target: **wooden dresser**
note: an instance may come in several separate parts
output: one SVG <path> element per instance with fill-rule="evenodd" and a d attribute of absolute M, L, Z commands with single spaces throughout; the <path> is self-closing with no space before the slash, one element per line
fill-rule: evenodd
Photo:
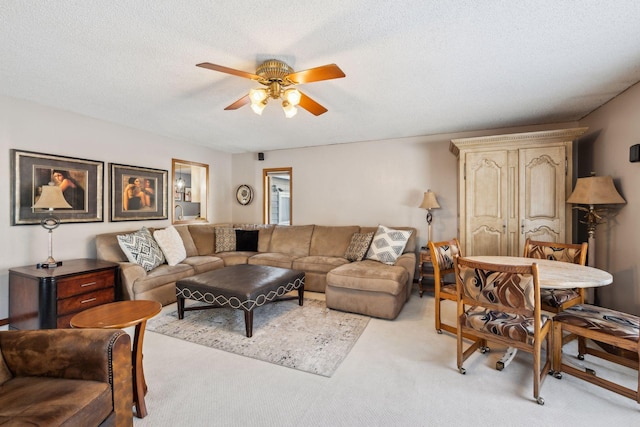
<path fill-rule="evenodd" d="M 47 269 L 38 268 L 34 265 L 9 269 L 9 329 L 50 329 L 70 327 L 69 320 L 76 314 L 88 308 L 114 301 L 116 285 L 119 278 L 119 268 L 117 263 L 92 259 L 65 260 L 60 267 Z"/>

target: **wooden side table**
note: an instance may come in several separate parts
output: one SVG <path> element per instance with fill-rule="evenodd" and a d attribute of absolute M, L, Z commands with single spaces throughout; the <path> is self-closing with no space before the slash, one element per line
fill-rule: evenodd
<path fill-rule="evenodd" d="M 420 251 L 419 276 L 418 282 L 419 286 L 419 296 L 422 297 L 424 290 L 424 280 L 429 281 L 429 284 L 433 286 L 434 280 L 434 272 L 429 247 L 422 247 Z"/>
<path fill-rule="evenodd" d="M 71 317 L 84 309 L 115 301 L 115 291 L 119 278 L 119 267 L 117 263 L 93 259 L 76 259 L 74 260 L 65 260 L 61 266 L 54 268 L 38 268 L 34 265 L 13 268 L 9 269 L 9 325 L 11 329 L 45 329 L 68 328 Z"/>
<path fill-rule="evenodd" d="M 135 331 L 132 352 L 133 402 L 136 408 L 136 416 L 141 419 L 148 414 L 144 398 L 147 390 L 142 361 L 143 356 L 142 351 L 144 334 L 147 320 L 158 314 L 162 308 L 161 304 L 155 301 L 145 300 L 131 300 L 127 301 L 120 301 L 98 306 L 84 311 L 73 316 L 70 322 L 73 328 L 99 328 L 122 329 L 135 325 Z"/>

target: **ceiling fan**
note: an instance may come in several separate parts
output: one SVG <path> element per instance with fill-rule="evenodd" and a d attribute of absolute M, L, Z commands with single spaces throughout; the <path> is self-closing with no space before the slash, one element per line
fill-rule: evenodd
<path fill-rule="evenodd" d="M 344 72 L 335 64 L 331 64 L 296 72 L 288 65 L 280 60 L 270 59 L 258 66 L 255 74 L 205 62 L 196 66 L 254 80 L 262 84 L 266 88 L 251 89 L 248 94 L 226 107 L 225 110 L 235 110 L 249 103 L 255 113 L 260 115 L 266 106 L 269 99 L 282 99 L 282 106 L 287 118 L 293 117 L 297 112 L 297 105 L 317 116 L 325 113 L 327 109 L 297 89 L 294 85 L 345 77 Z"/>

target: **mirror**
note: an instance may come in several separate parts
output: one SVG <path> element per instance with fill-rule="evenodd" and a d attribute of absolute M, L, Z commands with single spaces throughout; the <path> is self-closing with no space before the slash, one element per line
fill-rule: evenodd
<path fill-rule="evenodd" d="M 172 199 L 172 224 L 183 224 L 207 221 L 208 193 L 209 172 L 208 165 L 200 163 L 176 159 L 172 159 L 172 186 L 173 190 Z"/>

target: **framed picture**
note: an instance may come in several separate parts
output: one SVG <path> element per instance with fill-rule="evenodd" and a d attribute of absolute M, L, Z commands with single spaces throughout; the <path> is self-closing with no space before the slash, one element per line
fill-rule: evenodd
<path fill-rule="evenodd" d="M 87 222 L 100 222 L 104 221 L 103 196 L 104 162 L 10 149 L 11 183 L 11 225 L 39 224 L 43 217 L 49 212 L 45 209 L 36 209 L 32 208 L 39 198 L 42 191 L 42 187 L 51 183 L 61 187 L 65 199 L 72 207 L 67 209 L 56 209 L 55 214 L 62 223 Z"/>
<path fill-rule="evenodd" d="M 184 202 L 191 202 L 192 198 L 191 188 L 189 187 L 185 187 L 184 192 Z"/>
<path fill-rule="evenodd" d="M 168 170 L 163 170 L 109 163 L 110 175 L 110 221 L 151 220 L 168 219 L 167 212 L 167 203 L 168 195 L 167 188 Z"/>
<path fill-rule="evenodd" d="M 175 186 L 174 187 L 174 201 L 182 201 L 183 199 L 181 190 L 177 185 Z"/>

